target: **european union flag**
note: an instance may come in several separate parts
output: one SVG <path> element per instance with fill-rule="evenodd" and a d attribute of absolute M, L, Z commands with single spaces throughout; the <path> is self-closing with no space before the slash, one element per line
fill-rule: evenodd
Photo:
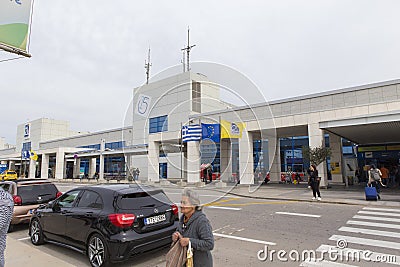
<path fill-rule="evenodd" d="M 206 124 L 202 123 L 202 139 L 209 139 L 215 142 L 215 143 L 219 143 L 220 141 L 220 124 Z"/>

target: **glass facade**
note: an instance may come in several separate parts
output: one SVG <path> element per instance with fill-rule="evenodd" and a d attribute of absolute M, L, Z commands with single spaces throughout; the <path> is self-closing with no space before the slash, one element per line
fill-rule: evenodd
<path fill-rule="evenodd" d="M 168 116 L 166 115 L 164 116 L 163 116 L 152 118 L 149 119 L 149 133 L 154 133 L 168 131 Z"/>
<path fill-rule="evenodd" d="M 31 149 L 31 142 L 26 142 L 22 144 L 22 150 L 25 151 L 30 151 Z"/>

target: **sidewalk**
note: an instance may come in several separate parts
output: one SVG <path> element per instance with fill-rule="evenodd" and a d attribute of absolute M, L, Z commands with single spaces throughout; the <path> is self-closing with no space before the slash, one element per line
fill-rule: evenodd
<path fill-rule="evenodd" d="M 227 193 L 232 195 L 262 199 L 281 200 L 287 200 L 308 202 L 312 202 L 312 190 L 307 188 L 307 184 L 301 184 L 297 185 L 289 184 L 269 184 L 265 185 L 262 185 L 257 188 L 256 186 L 250 186 L 241 185 L 224 188 L 214 188 L 214 190 Z M 366 201 L 365 198 L 364 189 L 365 185 L 355 185 L 348 188 L 341 186 L 337 186 L 327 189 L 320 189 L 322 199 L 322 203 L 357 205 L 387 206 L 388 207 L 400 207 L 400 190 L 398 187 L 394 188 L 381 188 L 381 200 L 375 201 Z"/>
<path fill-rule="evenodd" d="M 16 267 L 39 266 L 46 266 L 69 267 L 74 266 L 70 264 L 55 257 L 41 251 L 40 252 L 40 247 L 36 247 L 32 245 L 29 245 L 17 240 L 7 236 L 7 245 L 5 253 L 5 262 L 7 267 Z"/>

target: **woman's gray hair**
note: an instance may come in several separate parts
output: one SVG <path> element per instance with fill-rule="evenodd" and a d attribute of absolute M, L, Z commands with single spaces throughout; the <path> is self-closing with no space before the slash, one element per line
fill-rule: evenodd
<path fill-rule="evenodd" d="M 182 193 L 182 196 L 184 196 L 188 198 L 191 205 L 195 206 L 196 211 L 197 210 L 201 210 L 202 208 L 201 204 L 200 206 L 200 201 L 199 194 L 195 191 L 189 188 L 185 188 Z"/>

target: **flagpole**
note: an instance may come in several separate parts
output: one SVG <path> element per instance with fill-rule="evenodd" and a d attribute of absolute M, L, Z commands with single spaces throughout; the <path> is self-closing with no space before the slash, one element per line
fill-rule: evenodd
<path fill-rule="evenodd" d="M 182 133 L 182 129 L 183 125 L 181 121 L 180 126 L 181 126 L 180 129 L 180 152 L 181 164 L 180 177 L 180 181 L 182 185 L 183 174 L 182 176 L 183 172 L 183 154 L 182 156 L 183 150 L 183 146 Z"/>
<path fill-rule="evenodd" d="M 219 116 L 219 128 L 220 144 L 219 150 L 220 154 L 219 152 L 220 158 L 219 170 L 220 180 L 221 178 L 221 161 L 222 163 L 221 158 L 221 150 L 222 140 L 221 136 L 222 138 L 221 133 L 221 116 Z"/>

